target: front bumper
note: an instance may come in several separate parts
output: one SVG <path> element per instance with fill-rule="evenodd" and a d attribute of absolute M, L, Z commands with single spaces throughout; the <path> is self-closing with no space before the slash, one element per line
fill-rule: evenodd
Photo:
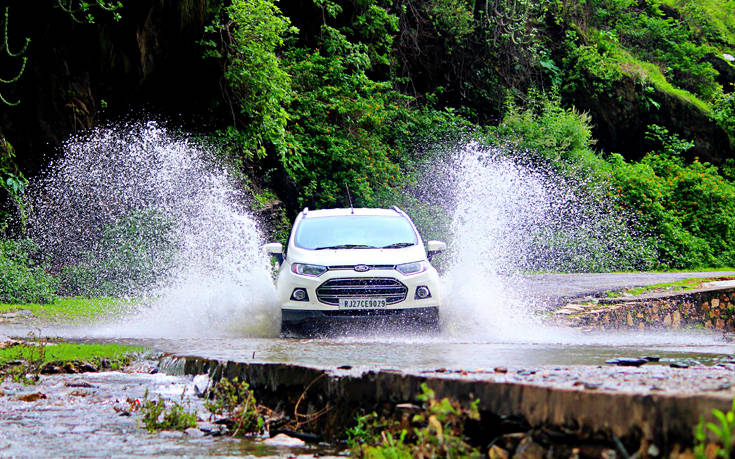
<path fill-rule="evenodd" d="M 281 269 L 277 283 L 278 303 L 283 310 L 322 311 L 338 311 L 339 307 L 335 304 L 324 301 L 324 294 L 321 301 L 317 290 L 328 282 L 349 279 L 375 279 L 394 280 L 406 287 L 406 297 L 401 301 L 388 303 L 385 309 L 401 309 L 435 307 L 441 304 L 439 279 L 436 270 L 432 267 L 421 273 L 413 275 L 403 275 L 393 269 L 373 270 L 366 272 L 357 272 L 350 270 L 331 270 L 318 277 L 310 277 L 293 274 L 288 268 Z M 297 288 L 305 289 L 309 298 L 304 301 L 297 301 L 292 298 L 293 291 Z M 419 286 L 426 286 L 432 294 L 429 298 L 418 299 L 415 292 Z M 365 297 L 371 297 L 367 293 Z"/>
<path fill-rule="evenodd" d="M 439 308 L 434 306 L 402 309 L 329 310 L 282 309 L 282 323 L 281 334 L 285 336 L 302 335 L 310 336 L 317 335 L 347 333 L 370 331 L 438 331 L 439 317 Z"/>

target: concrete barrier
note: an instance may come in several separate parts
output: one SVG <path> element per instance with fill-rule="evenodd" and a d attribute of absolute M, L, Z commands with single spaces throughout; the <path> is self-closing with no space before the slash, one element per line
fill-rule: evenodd
<path fill-rule="evenodd" d="M 482 421 L 475 429 L 476 442 L 487 444 L 509 432 L 545 432 L 549 438 L 564 437 L 567 442 L 594 443 L 614 448 L 618 438 L 627 452 L 646 451 L 653 445 L 661 452 L 679 451 L 691 446 L 693 439 L 693 429 L 702 415 L 711 418 L 712 409 L 728 410 L 731 404 L 732 392 L 693 392 L 691 388 L 683 388 L 679 393 L 654 393 L 647 390 L 633 391 L 589 390 L 570 382 L 567 387 L 510 382 L 486 373 L 479 374 L 463 372 L 417 372 L 394 370 L 372 370 L 345 368 L 322 369 L 289 364 L 222 361 L 193 357 L 166 356 L 161 360 L 161 368 L 166 372 L 180 374 L 208 374 L 212 380 L 236 377 L 249 383 L 259 402 L 297 418 L 306 419 L 316 413 L 324 413 L 304 427 L 328 439 L 343 436 L 346 428 L 354 424 L 355 415 L 372 411 L 389 413 L 396 409 L 396 404 L 417 403 L 423 382 L 435 391 L 437 398 L 449 397 L 465 404 L 477 399 Z M 662 372 L 676 370 L 660 367 Z"/>

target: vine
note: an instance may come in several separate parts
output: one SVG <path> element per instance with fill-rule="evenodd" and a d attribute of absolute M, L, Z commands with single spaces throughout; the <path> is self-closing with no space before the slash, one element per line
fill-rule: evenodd
<path fill-rule="evenodd" d="M 60 9 L 69 14 L 73 21 L 80 23 L 95 24 L 95 17 L 92 13 L 93 8 L 97 7 L 104 11 L 112 13 L 114 21 L 119 21 L 122 15 L 117 11 L 123 7 L 122 2 L 118 1 L 97 0 L 90 2 L 83 0 L 57 0 L 57 4 Z"/>
<path fill-rule="evenodd" d="M 25 43 L 20 50 L 14 53 L 10 48 L 8 34 L 9 9 L 7 6 L 4 13 L 3 42 L 2 48 L 9 58 L 22 57 L 22 63 L 20 69 L 16 75 L 6 80 L 0 77 L 0 83 L 7 84 L 12 84 L 17 82 L 24 72 L 28 57 L 24 55 L 30 43 L 30 38 L 26 37 L 25 39 Z M 0 92 L 0 101 L 9 106 L 15 106 L 19 104 L 20 100 L 13 102 L 8 101 Z"/>

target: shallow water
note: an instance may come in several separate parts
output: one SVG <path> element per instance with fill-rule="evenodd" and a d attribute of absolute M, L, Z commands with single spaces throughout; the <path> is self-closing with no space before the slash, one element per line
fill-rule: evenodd
<path fill-rule="evenodd" d="M 213 330 L 210 337 L 165 338 L 112 333 L 110 328 L 42 328 L 43 334 L 87 341 L 102 342 L 109 341 L 148 346 L 158 351 L 175 354 L 247 362 L 286 363 L 327 368 L 347 365 L 371 368 L 387 368 L 411 370 L 425 370 L 441 368 L 470 370 L 500 366 L 539 366 L 602 365 L 607 360 L 619 357 L 660 356 L 660 364 L 668 364 L 674 361 L 693 360 L 707 366 L 728 362 L 734 359 L 735 345 L 727 340 L 722 334 L 701 330 L 637 333 L 614 332 L 585 333 L 575 330 L 539 326 L 526 329 L 530 338 L 525 340 L 495 340 L 469 335 L 462 337 L 447 334 L 359 335 L 313 339 L 304 339 L 238 336 L 231 332 L 223 333 Z M 5 328 L 3 333 L 22 337 L 27 331 L 24 327 Z"/>
<path fill-rule="evenodd" d="M 195 396 L 192 378 L 159 374 L 105 372 L 91 374 L 42 376 L 41 382 L 33 387 L 4 382 L 0 399 L 0 454 L 4 457 L 121 457 L 160 455 L 197 457 L 204 456 L 231 457 L 252 456 L 285 457 L 312 457 L 317 453 L 323 455 L 338 452 L 339 448 L 321 445 L 293 448 L 270 446 L 258 439 L 203 436 L 191 436 L 181 432 L 148 433 L 140 424 L 138 413 L 127 416 L 120 415 L 115 409 L 128 407 L 127 398 L 142 399 L 147 391 L 150 399 L 162 396 L 165 400 L 181 402 L 183 394 L 187 411 L 200 413 L 200 419 L 206 420 L 208 416 L 201 399 Z M 21 401 L 19 395 L 42 392 L 47 397 L 33 402 Z"/>

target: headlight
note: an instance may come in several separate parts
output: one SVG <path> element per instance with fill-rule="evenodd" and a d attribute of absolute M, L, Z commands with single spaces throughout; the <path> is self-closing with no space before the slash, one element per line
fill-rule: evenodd
<path fill-rule="evenodd" d="M 291 270 L 293 273 L 305 276 L 317 277 L 321 275 L 327 271 L 327 267 L 320 265 L 316 265 L 297 263 L 293 263 L 291 266 Z"/>
<path fill-rule="evenodd" d="M 426 270 L 425 262 L 420 261 L 418 262 L 414 262 L 402 264 L 396 266 L 396 270 L 405 275 L 409 275 L 416 274 L 420 273 Z"/>

